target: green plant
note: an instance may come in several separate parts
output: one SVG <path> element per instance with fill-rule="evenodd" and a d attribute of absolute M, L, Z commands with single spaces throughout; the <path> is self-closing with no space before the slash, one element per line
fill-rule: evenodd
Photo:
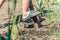
<path fill-rule="evenodd" d="M 47 12 L 48 20 L 46 21 L 46 25 L 50 25 L 52 22 L 51 18 L 51 14 L 49 10 L 50 10 L 49 6 L 49 2 L 51 1 L 47 0 L 46 5 L 47 3 L 48 8 L 47 6 L 48 10 Z"/>
<path fill-rule="evenodd" d="M 43 7 L 43 0 L 36 0 L 38 7 L 39 5 L 39 9 L 38 9 L 40 13 L 41 11 L 41 16 L 44 16 L 43 9 L 42 5 Z"/>
<path fill-rule="evenodd" d="M 10 9 L 10 5 L 9 4 L 10 0 L 8 0 L 8 10 L 9 20 L 9 24 L 12 18 L 12 25 L 9 25 L 8 28 L 7 39 L 5 40 L 12 40 L 10 39 L 15 40 L 18 34 L 18 25 L 16 23 L 16 19 L 15 12 L 16 8 L 17 0 L 13 0 L 13 9 L 14 10 Z M 20 17 L 19 18 L 20 20 Z M 18 22 L 19 22 L 19 21 L 18 20 Z M 12 37 L 12 38 L 11 39 L 11 37 Z"/>
<path fill-rule="evenodd" d="M 10 40 L 11 33 L 11 29 L 9 24 L 8 27 L 8 31 L 6 40 Z M 7 23 L 10 23 L 11 16 L 9 4 L 10 0 L 8 0 L 8 10 L 9 22 Z"/>
<path fill-rule="evenodd" d="M 0 40 L 2 40 L 1 37 L 0 35 Z"/>

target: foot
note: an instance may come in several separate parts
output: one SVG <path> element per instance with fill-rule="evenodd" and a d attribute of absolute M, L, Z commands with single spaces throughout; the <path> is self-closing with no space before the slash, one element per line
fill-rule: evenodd
<path fill-rule="evenodd" d="M 22 16 L 23 21 L 27 20 L 27 19 L 35 16 L 41 13 L 38 11 L 30 10 L 32 11 L 28 11 L 25 15 Z"/>
<path fill-rule="evenodd" d="M 25 13 L 24 13 L 22 17 L 23 20 L 29 15 L 30 11 L 29 11 Z"/>

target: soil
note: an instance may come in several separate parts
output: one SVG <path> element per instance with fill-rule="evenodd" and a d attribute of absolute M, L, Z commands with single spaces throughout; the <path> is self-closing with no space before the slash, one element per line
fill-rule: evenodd
<path fill-rule="evenodd" d="M 41 18 L 40 20 L 37 21 L 37 22 L 31 21 L 31 19 L 30 19 L 30 23 L 29 20 L 27 22 L 20 22 L 20 24 L 19 24 L 19 34 L 16 40 L 60 40 L 59 37 L 57 35 L 54 35 L 55 34 L 51 35 L 51 33 L 55 33 L 56 34 L 59 31 L 58 29 L 59 29 L 56 24 L 53 22 L 52 24 L 49 25 L 44 25 L 43 21 L 44 22 L 44 18 Z M 8 12 L 7 12 L 8 8 L 7 7 L 8 5 L 7 5 L 7 2 L 6 1 L 0 10 L 0 24 L 7 24 L 9 20 L 9 18 L 8 18 Z M 5 27 L 4 28 L 0 28 L 0 35 L 1 35 L 2 40 L 5 40 L 8 31 L 8 26 Z M 20 13 L 22 10 L 21 10 L 21 3 L 17 3 L 17 7 L 16 7 L 16 14 L 15 15 L 16 15 L 16 17 L 22 13 Z M 54 7 L 56 8 L 55 5 L 50 5 L 51 10 L 53 10 L 53 11 L 57 9 L 52 9 Z M 10 6 L 12 10 L 12 3 L 10 3 Z M 47 6 L 45 4 L 44 7 L 45 7 L 45 9 L 47 9 Z M 26 24 L 26 27 L 24 28 L 24 23 Z M 48 18 L 45 16 L 45 18 Z M 39 19 L 38 16 L 37 17 Z M 39 28 L 37 28 L 38 26 Z M 43 22 L 43 25 L 42 25 Z M 41 19 L 43 19 L 41 20 Z M 50 28 L 52 28 L 50 29 Z M 51 30 L 52 29 L 52 31 Z M 38 31 L 37 31 L 38 30 Z"/>

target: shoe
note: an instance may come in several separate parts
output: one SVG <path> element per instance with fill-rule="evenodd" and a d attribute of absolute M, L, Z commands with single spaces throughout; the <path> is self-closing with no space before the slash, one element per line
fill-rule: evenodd
<path fill-rule="evenodd" d="M 38 11 L 31 10 L 31 12 L 30 10 L 28 15 L 24 17 L 23 21 L 24 21 L 30 18 L 38 15 L 39 14 L 41 13 Z"/>

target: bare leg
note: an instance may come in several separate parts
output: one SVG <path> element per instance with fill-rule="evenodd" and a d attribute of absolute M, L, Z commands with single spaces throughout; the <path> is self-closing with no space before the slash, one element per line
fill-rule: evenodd
<path fill-rule="evenodd" d="M 6 0 L 0 0 L 0 9 L 2 5 L 5 1 Z"/>
<path fill-rule="evenodd" d="M 27 19 L 35 16 L 40 13 L 38 12 L 36 12 L 33 7 L 32 0 L 23 0 L 22 5 L 22 19 L 28 20 Z"/>
<path fill-rule="evenodd" d="M 23 18 L 29 14 L 29 11 L 34 10 L 32 3 L 32 0 L 23 0 L 22 7 L 22 11 L 23 15 L 22 18 L 25 19 Z M 37 23 L 37 19 L 36 16 L 32 18 L 33 22 L 36 23 Z M 37 27 L 35 27 L 38 31 L 38 24 Z"/>
<path fill-rule="evenodd" d="M 30 2 L 30 0 L 23 0 L 22 4 L 22 8 L 23 18 L 24 20 L 24 17 L 29 13 L 30 7 L 29 9 L 30 4 L 29 6 Z"/>

